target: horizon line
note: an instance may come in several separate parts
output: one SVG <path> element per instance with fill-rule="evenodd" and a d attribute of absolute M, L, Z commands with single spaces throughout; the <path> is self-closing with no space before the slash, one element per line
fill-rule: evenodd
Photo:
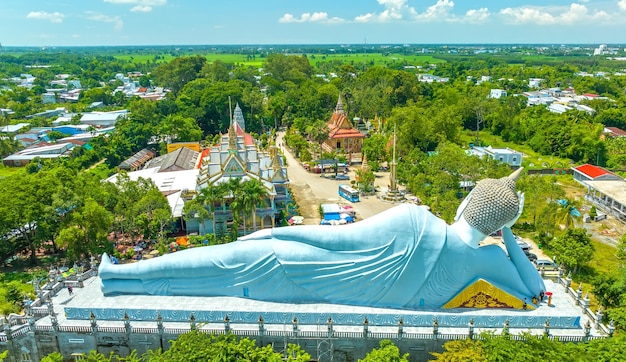
<path fill-rule="evenodd" d="M 54 45 L 50 44 L 34 45 L 1 45 L 3 49 L 12 48 L 52 48 L 56 47 L 65 48 L 76 48 L 81 47 L 85 48 L 108 47 L 187 47 L 195 46 L 210 47 L 233 47 L 256 46 L 339 46 L 344 47 L 348 46 L 369 47 L 385 45 L 404 46 L 499 46 L 589 46 L 603 44 L 615 46 L 626 46 L 626 43 L 612 43 L 608 42 L 588 43 L 546 42 L 513 42 L 509 43 L 503 42 L 454 42 L 448 43 L 436 42 L 430 43 L 382 42 L 380 43 L 370 43 L 366 44 L 360 43 L 252 43 L 194 44 L 142 44 L 108 45 L 104 44 L 96 45 Z"/>

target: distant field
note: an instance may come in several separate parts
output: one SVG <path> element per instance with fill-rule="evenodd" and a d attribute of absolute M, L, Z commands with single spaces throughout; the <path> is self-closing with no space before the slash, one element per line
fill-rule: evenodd
<path fill-rule="evenodd" d="M 348 63 L 373 63 L 379 65 L 398 62 L 403 62 L 409 65 L 423 65 L 440 63 L 445 61 L 434 57 L 430 55 L 408 55 L 392 53 L 387 54 L 377 53 L 358 53 L 354 54 L 305 54 L 314 67 L 317 63 L 333 61 L 337 60 Z M 232 63 L 260 67 L 266 59 L 258 55 L 254 58 L 249 58 L 249 55 L 241 54 L 207 53 L 202 55 L 210 62 L 217 60 L 227 63 Z M 144 63 L 155 59 L 155 54 L 136 54 L 132 55 L 115 55 L 115 59 Z M 159 54 L 156 60 L 158 62 L 168 62 L 176 57 L 167 53 Z M 186 54 L 185 56 L 192 56 Z"/>

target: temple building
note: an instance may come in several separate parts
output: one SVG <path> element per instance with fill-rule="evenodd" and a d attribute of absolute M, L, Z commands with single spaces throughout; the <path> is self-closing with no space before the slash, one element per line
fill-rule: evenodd
<path fill-rule="evenodd" d="M 267 199 L 259 203 L 256 208 L 256 217 L 252 220 L 247 220 L 246 231 L 250 232 L 264 228 L 270 228 L 282 220 L 282 212 L 288 208 L 292 199 L 288 189 L 289 181 L 284 161 L 275 146 L 270 146 L 268 153 L 260 151 L 251 135 L 245 132 L 245 122 L 240 106 L 236 105 L 228 133 L 221 136 L 220 143 L 203 152 L 200 169 L 196 184 L 196 193 L 199 194 L 204 188 L 217 186 L 228 182 L 234 178 L 243 181 L 253 179 L 260 181 L 267 192 Z M 189 216 L 186 221 L 188 234 L 196 232 L 200 234 L 212 233 L 215 224 L 215 232 L 224 234 L 229 228 L 233 220 L 232 204 L 233 200 L 232 195 L 226 195 L 222 200 L 215 202 L 213 214 L 210 219 L 200 220 L 196 217 Z"/>
<path fill-rule="evenodd" d="M 339 96 L 335 110 L 327 124 L 329 131 L 328 139 L 321 145 L 324 152 L 332 152 L 345 153 L 348 159 L 348 163 L 351 163 L 353 158 L 353 154 L 358 154 L 360 159 L 360 155 L 365 135 L 355 128 L 350 121 L 344 108 L 341 96 Z"/>

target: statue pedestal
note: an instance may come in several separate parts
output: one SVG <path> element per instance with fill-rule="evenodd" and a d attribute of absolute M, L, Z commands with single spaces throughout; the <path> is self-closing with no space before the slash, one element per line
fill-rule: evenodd
<path fill-rule="evenodd" d="M 159 314 L 165 322 L 188 322 L 192 312 L 197 322 L 214 323 L 222 323 L 227 315 L 232 324 L 257 324 L 261 315 L 265 325 L 291 323 L 295 315 L 301 325 L 317 325 L 331 317 L 334 325 L 353 326 L 361 327 L 366 317 L 370 326 L 397 326 L 400 316 L 407 327 L 431 327 L 436 317 L 440 327 L 466 329 L 472 319 L 476 328 L 489 328 L 500 329 L 508 319 L 510 328 L 533 329 L 543 329 L 546 319 L 550 319 L 551 329 L 580 329 L 581 311 L 569 300 L 569 296 L 560 285 L 548 280 L 545 281 L 547 290 L 553 291 L 553 307 L 548 307 L 545 302 L 534 310 L 506 309 L 502 308 L 476 309 L 465 308 L 443 309 L 407 310 L 328 304 L 298 304 L 267 302 L 235 297 L 197 297 L 133 295 L 104 296 L 100 290 L 99 279 L 90 279 L 82 289 L 64 306 L 66 319 L 71 320 L 89 320 L 92 311 L 99 321 L 111 320 L 120 321 L 127 314 L 131 321 L 155 321 Z"/>
<path fill-rule="evenodd" d="M 404 195 L 402 194 L 397 190 L 389 190 L 381 196 L 381 200 L 389 202 L 396 203 L 404 202 L 406 200 Z"/>

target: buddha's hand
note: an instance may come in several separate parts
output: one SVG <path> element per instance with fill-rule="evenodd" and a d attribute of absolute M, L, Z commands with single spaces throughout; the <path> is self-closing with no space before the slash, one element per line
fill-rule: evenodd
<path fill-rule="evenodd" d="M 519 218 L 523 212 L 524 200 L 525 197 L 523 193 L 519 191 L 517 192 L 519 203 L 519 207 L 518 212 L 514 218 L 513 216 L 513 219 L 507 223 L 502 226 L 505 227 L 511 228 Z"/>

